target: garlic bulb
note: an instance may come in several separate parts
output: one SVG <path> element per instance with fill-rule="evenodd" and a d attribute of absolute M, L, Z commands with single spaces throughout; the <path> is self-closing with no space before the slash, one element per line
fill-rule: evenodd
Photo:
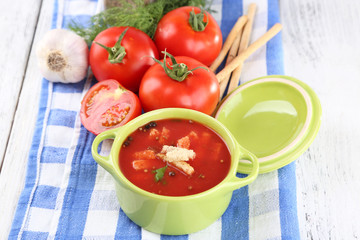
<path fill-rule="evenodd" d="M 44 37 L 40 41 L 37 46 L 36 53 L 40 70 L 43 76 L 48 80 L 54 82 L 73 83 L 81 81 L 86 76 L 88 67 L 88 47 L 85 40 L 70 30 L 60 29 L 53 29 L 46 33 Z"/>

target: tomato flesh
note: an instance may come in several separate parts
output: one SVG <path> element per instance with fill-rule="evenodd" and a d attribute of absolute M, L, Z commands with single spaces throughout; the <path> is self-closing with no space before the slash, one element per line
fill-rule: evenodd
<path fill-rule="evenodd" d="M 115 80 L 105 80 L 94 85 L 83 98 L 81 108 L 80 115 L 81 121 L 85 128 L 96 135 L 106 130 L 122 126 L 132 119 L 141 114 L 141 106 L 138 97 L 132 92 L 125 89 Z"/>
<path fill-rule="evenodd" d="M 130 105 L 126 103 L 121 103 L 123 104 L 119 104 L 112 106 L 106 112 L 102 114 L 101 119 L 101 124 L 106 127 L 112 127 L 121 123 L 126 117 L 130 110 Z"/>
<path fill-rule="evenodd" d="M 89 117 L 91 113 L 94 103 L 94 99 L 99 92 L 100 91 L 102 91 L 106 89 L 107 90 L 109 90 L 110 89 L 102 85 L 100 89 L 98 90 L 94 90 L 89 93 L 89 98 L 85 103 L 85 113 L 86 117 Z"/>

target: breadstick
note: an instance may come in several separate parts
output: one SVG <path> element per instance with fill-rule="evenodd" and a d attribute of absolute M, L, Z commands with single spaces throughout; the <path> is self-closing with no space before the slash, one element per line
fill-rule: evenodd
<path fill-rule="evenodd" d="M 242 34 L 243 31 L 241 30 L 238 34 L 233 43 L 230 49 L 227 57 L 225 66 L 227 65 L 237 56 L 240 43 Z M 229 79 L 230 78 L 230 74 L 226 76 L 226 77 L 220 84 L 220 96 L 223 96 L 224 93 Z"/>
<path fill-rule="evenodd" d="M 242 52 L 248 47 L 250 39 L 253 24 L 256 10 L 256 4 L 252 3 L 249 7 L 247 15 L 248 16 L 248 20 L 243 30 L 243 32 L 240 44 L 238 51 L 238 55 Z M 232 74 L 229 86 L 228 91 L 229 92 L 233 91 L 238 85 L 242 70 L 243 64 L 243 62 L 239 64 L 239 65 L 232 73 Z"/>
<path fill-rule="evenodd" d="M 247 21 L 247 16 L 240 16 L 237 21 L 231 30 L 218 56 L 215 60 L 210 67 L 211 70 L 215 72 L 216 70 L 224 59 L 239 32 L 244 26 Z"/>
<path fill-rule="evenodd" d="M 281 31 L 282 27 L 281 23 L 277 23 L 271 28 L 262 36 L 253 43 L 246 49 L 236 57 L 223 69 L 219 72 L 216 76 L 219 82 L 222 82 L 226 77 L 228 75 L 237 67 L 244 61 L 253 53 L 262 46 L 264 45 L 272 38 L 278 33 Z"/>

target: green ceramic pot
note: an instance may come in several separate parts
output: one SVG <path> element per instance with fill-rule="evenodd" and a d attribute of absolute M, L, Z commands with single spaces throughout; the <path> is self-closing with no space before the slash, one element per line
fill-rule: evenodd
<path fill-rule="evenodd" d="M 205 228 L 222 216 L 228 206 L 232 196 L 232 192 L 254 181 L 258 174 L 259 168 L 257 157 L 239 145 L 228 129 L 217 120 L 200 112 L 187 109 L 173 108 L 169 108 L 148 112 L 134 119 L 122 127 L 104 132 L 98 135 L 95 139 L 92 146 L 92 154 L 95 160 L 114 177 L 118 200 L 122 209 L 131 220 L 140 226 L 149 231 L 162 234 L 177 235 L 187 234 L 198 231 Z M 214 130 L 223 138 L 227 145 L 231 154 L 231 166 L 229 172 L 224 180 L 214 187 L 204 192 L 189 196 L 175 197 L 164 196 L 151 193 L 141 189 L 127 180 L 120 170 L 118 162 L 118 158 L 121 147 L 127 136 L 140 127 L 151 121 L 169 118 L 177 118 L 194 120 L 203 124 Z M 238 178 L 236 175 L 239 166 L 238 163 L 240 159 L 245 159 L 251 162 L 252 168 L 251 172 L 246 178 Z M 106 139 L 114 139 L 114 141 L 109 156 L 101 156 L 98 152 L 98 145 Z"/>

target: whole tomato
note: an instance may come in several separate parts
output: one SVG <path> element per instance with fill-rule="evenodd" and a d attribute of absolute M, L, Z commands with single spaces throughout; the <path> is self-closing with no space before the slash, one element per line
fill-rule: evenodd
<path fill-rule="evenodd" d="M 216 107 L 220 96 L 219 84 L 214 73 L 203 64 L 192 58 L 184 56 L 173 57 L 173 56 L 167 53 L 165 54 L 171 57 L 160 61 L 156 60 L 158 64 L 154 64 L 145 74 L 141 82 L 139 93 L 140 100 L 144 111 L 149 111 L 162 108 L 176 107 L 179 108 L 186 108 L 196 110 L 211 115 Z"/>
<path fill-rule="evenodd" d="M 84 97 L 81 103 L 80 116 L 81 121 L 85 128 L 96 135 L 106 130 L 116 128 L 125 124 L 132 119 L 140 115 L 141 113 L 141 107 L 140 102 L 136 94 L 124 88 L 115 80 L 110 79 L 110 80 L 101 81 L 91 87 Z"/>
<path fill-rule="evenodd" d="M 155 43 L 159 51 L 166 51 L 175 56 L 188 56 L 193 58 L 208 66 L 214 61 L 221 51 L 222 45 L 222 34 L 219 26 L 213 17 L 207 12 L 195 7 L 185 6 L 187 7 L 181 7 L 171 11 L 164 16 L 159 22 L 154 37 Z"/>
<path fill-rule="evenodd" d="M 89 62 L 94 75 L 98 81 L 101 81 L 109 79 L 115 79 L 125 88 L 134 92 L 138 92 L 141 79 L 145 72 L 153 63 L 151 57 L 158 58 L 158 51 L 154 43 L 149 36 L 140 30 L 132 27 L 112 27 L 103 31 L 97 35 L 92 44 L 89 54 Z"/>

